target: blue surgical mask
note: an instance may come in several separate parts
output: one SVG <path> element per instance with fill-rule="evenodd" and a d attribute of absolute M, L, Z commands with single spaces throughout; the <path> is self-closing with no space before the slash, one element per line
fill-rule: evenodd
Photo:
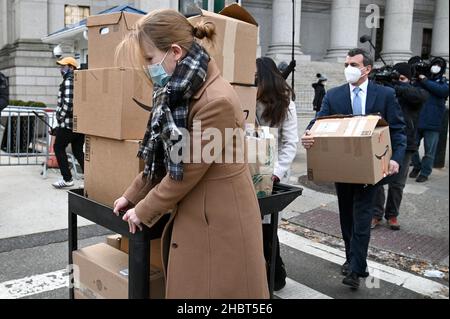
<path fill-rule="evenodd" d="M 158 63 L 150 65 L 147 66 L 148 74 L 147 74 L 155 85 L 163 87 L 170 81 L 171 75 L 168 75 L 164 68 L 162 64 L 164 61 L 169 52 L 168 50 L 162 60 Z"/>

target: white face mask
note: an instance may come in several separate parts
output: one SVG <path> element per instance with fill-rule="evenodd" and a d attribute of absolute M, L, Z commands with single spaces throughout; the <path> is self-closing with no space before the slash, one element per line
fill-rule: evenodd
<path fill-rule="evenodd" d="M 430 68 L 432 69 L 430 70 L 432 74 L 436 74 L 440 73 L 441 69 L 442 68 L 438 65 L 434 65 Z"/>
<path fill-rule="evenodd" d="M 347 82 L 351 84 L 353 84 L 357 82 L 361 78 L 362 74 L 361 70 L 359 68 L 351 66 L 347 66 L 344 71 L 345 77 Z"/>

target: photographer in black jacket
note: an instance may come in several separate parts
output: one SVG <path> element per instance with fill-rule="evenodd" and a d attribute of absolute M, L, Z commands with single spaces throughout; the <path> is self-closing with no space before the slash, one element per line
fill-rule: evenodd
<path fill-rule="evenodd" d="M 417 126 L 421 109 L 428 97 L 428 93 L 424 90 L 418 87 L 411 85 L 412 69 L 410 65 L 406 63 L 397 63 L 393 68 L 399 75 L 399 79 L 391 82 L 390 86 L 395 89 L 397 98 L 402 109 L 406 124 L 407 142 L 407 148 L 403 162 L 400 167 L 400 171 L 394 181 L 388 184 L 388 196 L 385 208 L 385 194 L 383 185 L 378 187 L 376 199 L 376 207 L 372 223 L 372 228 L 374 228 L 382 222 L 383 212 L 388 224 L 391 229 L 396 230 L 401 229 L 397 219 L 404 189 L 406 182 L 408 171 L 412 156 L 418 148 L 417 141 Z"/>
<path fill-rule="evenodd" d="M 9 101 L 9 89 L 8 80 L 6 76 L 2 73 L 0 71 L 0 112 L 8 105 Z"/>

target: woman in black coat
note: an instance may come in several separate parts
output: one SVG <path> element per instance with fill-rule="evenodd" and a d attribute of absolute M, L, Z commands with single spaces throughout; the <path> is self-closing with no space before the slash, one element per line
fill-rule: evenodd
<path fill-rule="evenodd" d="M 322 103 L 322 101 L 326 93 L 325 86 L 327 79 L 326 77 L 319 73 L 317 73 L 316 76 L 319 80 L 317 82 L 312 84 L 315 93 L 313 103 L 313 110 L 317 112 L 316 113 L 320 111 Z"/>

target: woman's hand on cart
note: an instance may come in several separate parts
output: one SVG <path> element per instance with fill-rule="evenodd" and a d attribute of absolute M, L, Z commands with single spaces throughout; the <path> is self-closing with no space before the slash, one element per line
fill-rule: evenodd
<path fill-rule="evenodd" d="M 128 222 L 130 230 L 131 233 L 134 234 L 136 233 L 136 228 L 140 228 L 138 229 L 142 231 L 142 227 L 141 222 L 136 213 L 134 207 L 126 212 L 122 219 Z"/>
<path fill-rule="evenodd" d="M 114 209 L 113 208 L 114 215 L 115 213 L 118 217 L 120 212 L 125 212 L 129 208 L 131 203 L 124 197 L 122 196 L 115 201 L 113 205 Z"/>
<path fill-rule="evenodd" d="M 136 227 L 142 230 L 141 222 L 139 218 L 137 216 L 134 209 L 135 208 L 129 209 L 132 205 L 129 200 L 122 196 L 114 202 L 114 207 L 113 211 L 118 217 L 120 212 L 125 212 L 123 218 L 123 220 L 128 222 L 129 226 L 130 232 L 134 234 L 136 231 Z"/>

